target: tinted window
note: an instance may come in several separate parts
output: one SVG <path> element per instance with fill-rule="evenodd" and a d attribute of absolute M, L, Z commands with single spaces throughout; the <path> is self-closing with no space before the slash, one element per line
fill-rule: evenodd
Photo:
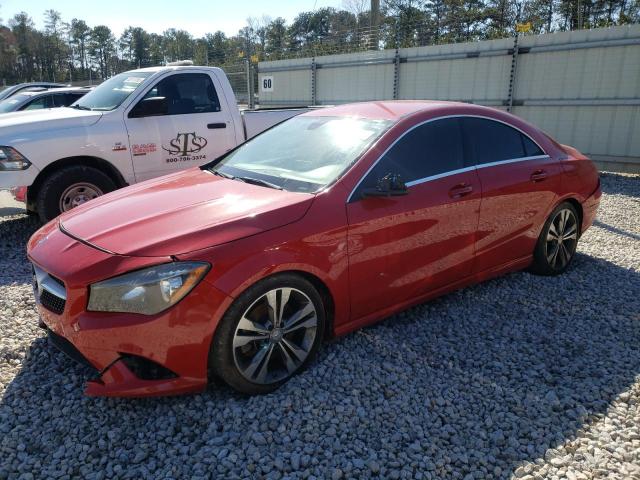
<path fill-rule="evenodd" d="M 537 144 L 534 143 L 530 138 L 523 134 L 521 134 L 522 140 L 524 145 L 526 156 L 533 156 L 544 155 L 544 153 Z"/>
<path fill-rule="evenodd" d="M 173 75 L 160 81 L 146 94 L 144 98 L 159 97 L 166 97 L 168 104 L 168 115 L 199 113 L 216 112 L 220 112 L 220 104 L 212 81 L 209 75 L 205 74 L 180 74 Z"/>
<path fill-rule="evenodd" d="M 502 123 L 486 119 L 478 118 L 463 118 L 463 124 L 469 147 L 469 152 L 477 164 L 482 164 L 499 161 L 519 158 L 527 156 L 525 152 L 524 145 L 519 131 L 509 126 Z"/>
<path fill-rule="evenodd" d="M 76 101 L 84 95 L 81 93 L 57 93 L 53 95 L 54 107 L 65 107 L 70 105 Z"/>
<path fill-rule="evenodd" d="M 374 187 L 379 179 L 390 173 L 399 174 L 405 183 L 440 174 L 465 167 L 461 128 L 459 119 L 452 118 L 430 122 L 415 128 L 403 136 L 380 160 L 361 185 L 362 188 L 369 187 Z"/>
<path fill-rule="evenodd" d="M 20 110 L 32 110 L 48 108 L 52 108 L 52 95 L 47 95 L 38 98 L 32 101 L 22 108 Z"/>

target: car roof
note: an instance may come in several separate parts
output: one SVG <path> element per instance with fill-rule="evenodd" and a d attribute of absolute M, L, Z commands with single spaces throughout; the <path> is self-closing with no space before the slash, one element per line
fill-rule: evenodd
<path fill-rule="evenodd" d="M 63 87 L 59 88 L 48 89 L 28 90 L 17 93 L 20 95 L 35 96 L 42 95 L 52 93 L 62 93 L 69 92 L 67 93 L 81 92 L 88 93 L 90 90 L 86 87 Z"/>
<path fill-rule="evenodd" d="M 373 119 L 397 121 L 403 118 L 419 113 L 430 111 L 441 113 L 456 106 L 457 114 L 462 106 L 469 113 L 475 113 L 480 114 L 485 113 L 489 110 L 495 110 L 483 106 L 460 102 L 421 100 L 388 100 L 383 101 L 377 101 L 353 103 L 316 109 L 302 114 L 305 116 L 347 116 Z"/>

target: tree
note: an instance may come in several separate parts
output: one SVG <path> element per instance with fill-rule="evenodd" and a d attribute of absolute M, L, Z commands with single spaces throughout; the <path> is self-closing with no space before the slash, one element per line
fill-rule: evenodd
<path fill-rule="evenodd" d="M 88 52 L 94 62 L 97 63 L 100 75 L 104 79 L 109 77 L 112 56 L 115 52 L 115 38 L 109 27 L 102 25 L 92 28 L 89 44 Z"/>
<path fill-rule="evenodd" d="M 166 30 L 163 34 L 164 38 L 165 54 L 169 62 L 179 60 L 190 59 L 193 57 L 194 49 L 194 42 L 192 36 L 186 31 L 173 28 Z"/>
<path fill-rule="evenodd" d="M 285 18 L 278 17 L 269 24 L 266 28 L 266 41 L 265 50 L 268 56 L 277 56 L 277 54 L 285 51 L 287 47 L 287 30 Z"/>
<path fill-rule="evenodd" d="M 63 36 L 65 32 L 65 28 L 60 13 L 52 9 L 48 9 L 44 15 L 45 19 L 44 42 L 44 55 L 43 55 L 45 71 L 48 77 L 54 81 L 65 78 L 64 72 L 67 55 L 66 53 L 68 48 Z"/>
<path fill-rule="evenodd" d="M 76 55 L 79 60 L 80 64 L 82 79 L 85 79 L 87 60 L 87 46 L 91 36 L 91 30 L 85 21 L 74 18 L 71 20 L 70 27 L 71 46 L 76 50 Z"/>

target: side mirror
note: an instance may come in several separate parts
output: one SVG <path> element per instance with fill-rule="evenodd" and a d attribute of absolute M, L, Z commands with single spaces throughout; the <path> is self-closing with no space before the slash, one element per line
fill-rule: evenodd
<path fill-rule="evenodd" d="M 133 108 L 129 114 L 129 118 L 138 118 L 152 116 L 166 115 L 168 112 L 168 103 L 166 97 L 149 97 L 151 98 L 146 98 L 141 101 Z"/>
<path fill-rule="evenodd" d="M 363 197 L 385 197 L 405 195 L 409 193 L 406 185 L 402 180 L 400 175 L 390 173 L 377 180 L 376 188 L 367 188 L 363 189 L 362 194 Z"/>

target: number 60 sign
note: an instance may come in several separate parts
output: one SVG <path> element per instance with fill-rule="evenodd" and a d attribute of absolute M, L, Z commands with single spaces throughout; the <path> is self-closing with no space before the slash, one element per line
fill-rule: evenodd
<path fill-rule="evenodd" d="M 261 77 L 260 86 L 260 90 L 263 92 L 273 92 L 273 76 L 263 76 Z"/>

